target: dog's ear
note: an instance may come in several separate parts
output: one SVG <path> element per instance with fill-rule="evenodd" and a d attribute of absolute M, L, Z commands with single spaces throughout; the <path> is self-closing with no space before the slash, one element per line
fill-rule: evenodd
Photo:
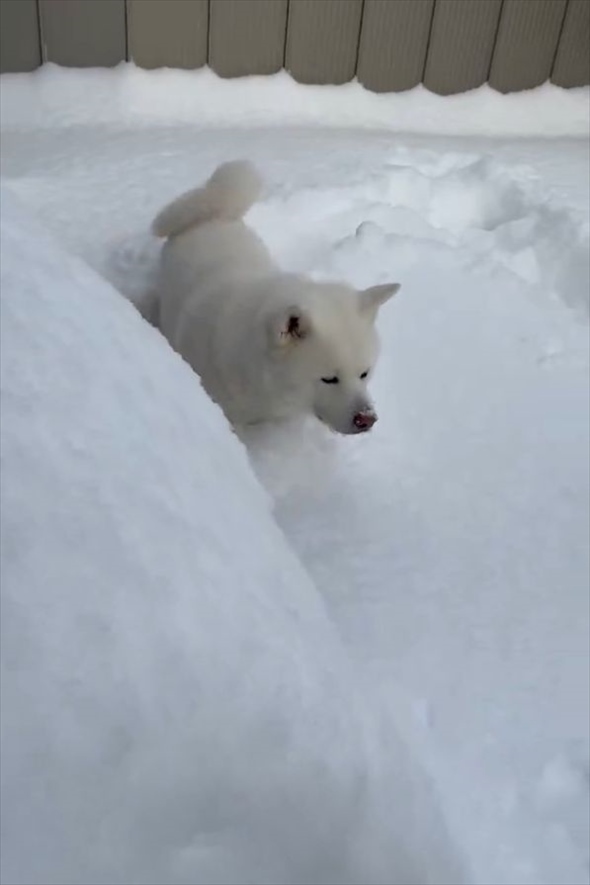
<path fill-rule="evenodd" d="M 311 322 L 309 317 L 305 311 L 298 307 L 292 306 L 278 315 L 272 328 L 272 335 L 274 343 L 283 346 L 297 342 L 307 338 L 311 331 Z"/>
<path fill-rule="evenodd" d="M 368 288 L 359 292 L 359 301 L 361 312 L 367 313 L 374 319 L 380 307 L 400 290 L 400 284 L 396 283 L 387 283 Z"/>

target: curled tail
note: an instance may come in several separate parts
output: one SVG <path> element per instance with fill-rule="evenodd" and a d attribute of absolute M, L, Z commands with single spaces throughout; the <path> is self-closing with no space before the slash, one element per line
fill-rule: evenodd
<path fill-rule="evenodd" d="M 157 215 L 152 224 L 152 232 L 157 236 L 163 238 L 175 236 L 191 228 L 217 219 L 230 221 L 241 219 L 251 206 L 258 200 L 262 187 L 262 181 L 256 169 L 248 161 L 232 161 L 219 166 L 204 186 L 192 190 L 182 195 L 168 205 Z"/>

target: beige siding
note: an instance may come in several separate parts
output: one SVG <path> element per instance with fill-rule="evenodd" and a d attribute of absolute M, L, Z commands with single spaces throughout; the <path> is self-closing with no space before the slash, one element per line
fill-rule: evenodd
<path fill-rule="evenodd" d="M 125 0 L 55 0 L 40 0 L 39 6 L 40 12 L 43 60 L 70 67 L 106 67 L 113 66 L 126 59 Z"/>
<path fill-rule="evenodd" d="M 289 7 L 286 48 L 286 68 L 298 82 L 321 84 L 340 84 L 348 82 L 355 76 L 361 19 L 363 4 L 361 0 L 290 0 Z"/>
<path fill-rule="evenodd" d="M 552 76 L 552 81 L 556 84 L 563 87 L 575 87 L 590 84 L 590 0 L 569 0 L 562 33 L 555 60 Z"/>
<path fill-rule="evenodd" d="M 377 92 L 403 91 L 414 87 L 422 81 L 435 0 L 395 0 L 365 0 L 358 60 L 358 77 L 361 83 L 371 90 Z"/>
<path fill-rule="evenodd" d="M 274 73 L 283 68 L 288 5 L 287 0 L 210 0 L 209 63 L 213 70 L 223 77 L 235 77 L 254 74 L 261 75 Z"/>
<path fill-rule="evenodd" d="M 502 4 L 501 0 L 437 0 L 435 8 L 424 79 L 424 84 L 429 90 L 441 94 L 457 93 L 478 87 L 487 81 L 497 32 Z"/>
<path fill-rule="evenodd" d="M 0 72 L 21 72 L 33 70 L 41 64 L 39 27 L 36 0 L 0 0 Z"/>
<path fill-rule="evenodd" d="M 550 77 L 566 8 L 566 0 L 504 0 L 489 79 L 491 85 L 500 92 L 509 92 L 532 88 L 541 84 Z"/>
<path fill-rule="evenodd" d="M 127 17 L 129 58 L 141 67 L 148 69 L 164 67 L 187 69 L 199 68 L 207 64 L 208 14 L 208 0 L 138 0 L 127 0 Z"/>

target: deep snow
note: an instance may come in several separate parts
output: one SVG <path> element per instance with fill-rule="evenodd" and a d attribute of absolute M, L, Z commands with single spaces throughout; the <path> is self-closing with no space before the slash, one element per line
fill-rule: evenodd
<path fill-rule="evenodd" d="M 245 437 L 252 464 L 273 498 L 275 519 L 307 571 L 281 591 L 294 611 L 305 610 L 318 590 L 329 613 L 320 630 L 341 634 L 331 638 L 321 662 L 306 621 L 296 633 L 303 649 L 313 649 L 310 680 L 338 659 L 336 683 L 360 694 L 353 732 L 391 734 L 393 751 L 346 750 L 334 776 L 340 785 L 351 783 L 349 767 L 388 764 L 383 792 L 392 795 L 387 813 L 379 789 L 368 789 L 358 817 L 347 825 L 359 838 L 336 874 L 368 883 L 368 857 L 391 864 L 375 819 L 403 840 L 414 834 L 413 862 L 431 854 L 441 881 L 453 881 L 444 826 L 466 868 L 465 881 L 482 885 L 575 885 L 588 882 L 588 657 L 589 405 L 588 382 L 588 141 L 569 137 L 587 129 L 588 89 L 564 94 L 556 116 L 554 89 L 504 98 L 495 96 L 494 141 L 482 137 L 479 116 L 472 120 L 471 137 L 462 139 L 315 129 L 247 129 L 249 103 L 258 101 L 251 118 L 260 126 L 266 101 L 249 83 L 220 84 L 209 77 L 199 100 L 190 91 L 191 79 L 168 73 L 145 75 L 128 69 L 106 74 L 45 71 L 38 75 L 2 78 L 2 173 L 7 185 L 63 243 L 136 301 L 150 284 L 158 248 L 145 233 L 154 212 L 172 195 L 200 181 L 220 160 L 243 155 L 256 161 L 269 177 L 267 197 L 249 216 L 283 265 L 367 285 L 396 277 L 404 289 L 382 316 L 383 355 L 374 384 L 381 422 L 367 440 L 342 440 L 312 424 L 260 430 Z M 298 95 L 292 123 L 316 100 L 328 105 L 340 92 L 289 86 L 282 96 Z M 158 337 L 134 317 L 135 360 L 142 368 Z M 120 101 L 101 105 L 101 125 L 94 125 L 76 98 L 83 90 L 86 108 L 94 108 L 118 82 Z M 424 118 L 424 94 L 403 97 L 412 119 Z M 551 141 L 506 138 L 520 118 L 521 133 L 550 132 Z M 229 444 L 219 422 L 211 442 L 219 464 Z M 186 439 L 174 469 L 174 483 L 193 461 Z M 205 469 L 200 480 L 215 498 L 238 494 L 226 483 L 215 493 Z M 176 101 L 159 114 L 156 97 L 174 84 Z M 201 401 L 192 427 L 209 426 L 210 407 Z M 200 100 L 208 129 L 187 122 Z M 276 649 L 263 624 L 251 640 Z M 167 770 L 165 790 L 175 791 L 180 772 Z M 184 637 L 202 658 L 205 639 Z M 173 381 L 171 368 L 160 385 L 162 401 Z M 329 724 L 343 714 L 336 703 L 325 712 Z M 350 107 L 330 121 L 350 126 Z M 286 797 L 292 782 L 279 779 L 277 796 Z M 327 754 L 331 742 L 320 737 L 314 753 Z M 424 765 L 436 788 L 432 795 L 421 777 Z M 178 415 L 188 379 L 173 397 Z M 210 631 L 223 637 L 223 621 L 217 614 Z M 421 882 L 430 874 L 419 866 L 408 873 Z M 302 711 L 287 701 L 286 710 L 296 723 Z M 217 789 L 231 790 L 231 779 L 217 776 Z M 260 833 L 270 824 L 268 805 L 261 814 Z M 373 831 L 379 848 L 367 849 L 367 831 Z M 51 462 L 57 480 L 70 467 Z M 165 598 L 153 618 L 166 620 Z M 369 127 L 373 111 L 369 103 L 362 124 Z M 132 796 L 121 817 L 136 811 Z M 150 513 L 151 531 L 163 521 Z M 160 639 L 154 625 L 149 648 Z"/>
<path fill-rule="evenodd" d="M 454 882 L 461 875 L 426 778 L 374 706 L 367 703 L 318 594 L 272 519 L 270 501 L 256 481 L 242 447 L 189 369 L 118 294 L 81 262 L 65 254 L 27 219 L 10 194 L 2 193 L 1 262 L 2 536 L 2 717 L 2 880 L 6 885 L 104 883 L 355 883 L 366 877 L 384 883 Z M 392 796 L 405 793 L 416 809 L 390 810 Z M 425 836 L 437 841 L 426 857 L 420 849 Z"/>

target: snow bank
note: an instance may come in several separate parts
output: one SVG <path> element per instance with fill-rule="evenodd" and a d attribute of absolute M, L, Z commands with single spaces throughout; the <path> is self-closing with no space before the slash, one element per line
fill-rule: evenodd
<path fill-rule="evenodd" d="M 2 745 L 2 881 L 11 885 L 38 883 L 196 883 L 459 882 L 429 805 L 421 806 L 420 777 L 401 755 L 399 787 L 410 778 L 417 788 L 396 813 L 392 782 L 384 773 L 376 726 L 359 701 L 358 691 L 315 589 L 272 520 L 267 499 L 254 478 L 243 449 L 190 370 L 122 298 L 84 264 L 66 255 L 28 221 L 10 195 L 3 191 L 1 283 L 2 501 L 1 733 Z M 395 733 L 388 731 L 388 757 L 396 758 Z M 431 860 L 420 857 L 425 838 L 434 850 Z M 407 832 L 394 832 L 402 818 Z"/>
<path fill-rule="evenodd" d="M 32 128 L 91 124 L 142 125 L 189 123 L 200 127 L 314 125 L 325 127 L 380 129 L 402 132 L 448 134 L 452 135 L 587 136 L 590 126 L 590 87 L 566 90 L 549 83 L 525 92 L 502 95 L 487 85 L 456 96 L 438 96 L 421 86 L 398 94 L 374 94 L 355 81 L 341 86 L 314 86 L 297 84 L 285 70 L 272 76 L 222 79 L 208 69 L 185 71 L 166 69 L 146 71 L 128 63 L 113 69 L 67 70 L 48 63 L 33 74 L 4 74 L 0 79 L 1 126 Z"/>
<path fill-rule="evenodd" d="M 394 277 L 402 282 L 401 294 L 379 315 L 383 351 L 372 383 L 381 420 L 374 432 L 358 440 L 336 440 L 310 428 L 257 428 L 248 440 L 252 459 L 276 502 L 275 515 L 325 597 L 366 679 L 396 713 L 397 725 L 430 766 L 455 839 L 467 855 L 467 881 L 479 885 L 588 885 L 590 872 L 589 829 L 589 505 L 588 226 L 583 164 L 576 172 L 587 215 L 555 202 L 547 188 L 515 163 L 503 167 L 490 158 L 412 149 L 390 153 L 380 167 L 364 136 L 358 136 L 356 155 L 366 162 L 356 178 L 341 173 L 342 187 L 297 188 L 261 208 L 254 220 L 298 269 L 367 285 Z M 330 161 L 346 168 L 337 135 Z M 306 183 L 311 155 L 300 157 Z"/>

